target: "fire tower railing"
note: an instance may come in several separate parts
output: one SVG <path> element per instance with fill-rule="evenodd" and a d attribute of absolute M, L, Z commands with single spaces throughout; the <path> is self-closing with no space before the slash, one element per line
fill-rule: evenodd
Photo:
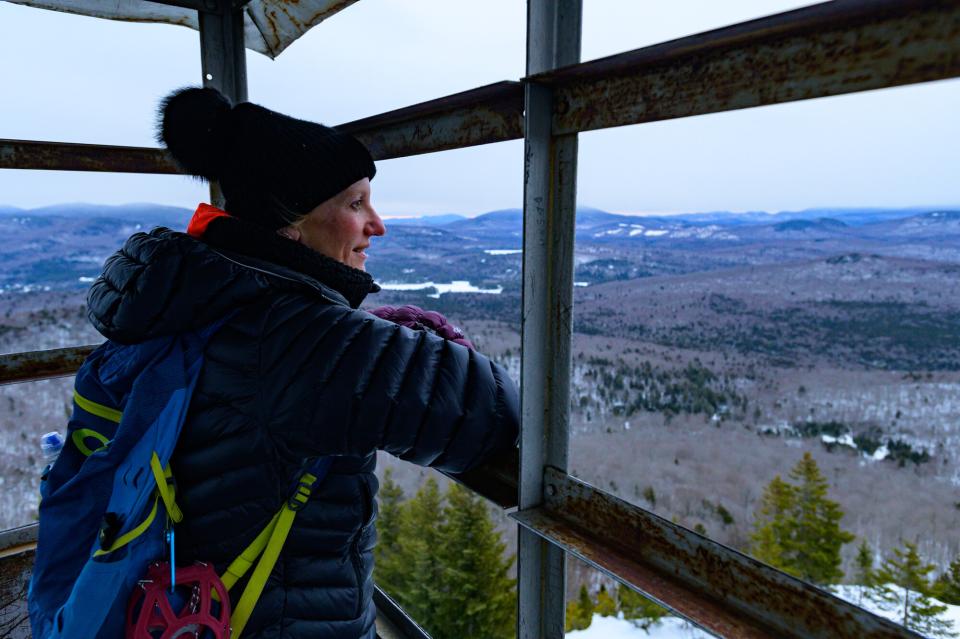
<path fill-rule="evenodd" d="M 560 638 L 564 633 L 565 556 L 570 553 L 708 631 L 724 637 L 894 638 L 920 636 L 736 551 L 576 479 L 567 473 L 577 132 L 761 106 L 956 77 L 960 74 L 960 0 L 836 0 L 580 64 L 581 0 L 528 0 L 526 77 L 521 82 L 502 82 L 341 125 L 366 143 L 377 160 L 525 138 L 522 348 L 522 433 L 519 459 L 499 459 L 459 480 L 507 509 L 520 504 L 512 516 L 520 525 L 518 574 L 519 606 L 518 637 L 523 639 Z M 0 168 L 153 173 L 178 173 L 170 158 L 159 149 L 0 139 Z M 204 85 L 216 87 L 235 100 L 246 99 L 246 76 L 239 10 L 244 3 L 236 0 L 172 1 L 167 4 L 199 7 Z M 27 638 L 24 595 L 36 534 L 36 525 L 0 533 L 0 635 Z M 92 346 L 0 356 L 0 384 L 72 375 Z M 384 623 L 383 636 L 422 637 L 427 635 L 380 591 L 375 597 Z"/>

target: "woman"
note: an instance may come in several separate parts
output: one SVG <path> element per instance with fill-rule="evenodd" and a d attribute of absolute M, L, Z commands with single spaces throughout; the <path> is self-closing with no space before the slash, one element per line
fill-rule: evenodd
<path fill-rule="evenodd" d="M 278 561 L 244 631 L 243 638 L 374 638 L 372 576 L 376 510 L 375 450 L 381 449 L 415 463 L 457 473 L 476 465 L 495 450 L 514 445 L 519 427 L 516 387 L 502 368 L 476 352 L 426 331 L 413 331 L 357 309 L 367 294 L 378 289 L 364 267 L 371 241 L 386 231 L 370 200 L 370 181 L 377 170 L 366 148 L 354 138 L 322 125 L 290 118 L 250 103 L 233 106 L 211 89 L 184 89 L 169 96 L 161 105 L 160 139 L 187 173 L 218 182 L 225 199 L 225 211 L 201 204 L 185 235 L 162 228 L 134 235 L 110 260 L 88 296 L 90 318 L 106 337 L 126 344 L 199 328 L 224 317 L 229 318 L 207 347 L 204 367 L 171 465 L 185 519 L 177 527 L 177 562 L 211 561 L 220 573 L 263 528 L 283 502 L 306 457 L 336 456 L 327 476 L 298 515 Z M 243 590 L 243 581 L 231 591 L 231 598 Z"/>

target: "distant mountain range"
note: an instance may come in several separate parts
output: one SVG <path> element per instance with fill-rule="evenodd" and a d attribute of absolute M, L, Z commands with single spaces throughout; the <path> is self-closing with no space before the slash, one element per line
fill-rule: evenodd
<path fill-rule="evenodd" d="M 920 206 L 897 208 L 819 208 L 771 213 L 759 211 L 740 212 L 720 211 L 664 215 L 658 216 L 617 214 L 586 206 L 578 207 L 578 222 L 592 224 L 600 222 L 629 221 L 651 225 L 683 222 L 696 225 L 746 226 L 805 220 L 837 219 L 850 227 L 909 217 L 922 213 L 940 210 L 960 210 L 959 205 L 946 207 Z M 106 205 L 82 203 L 68 203 L 29 209 L 0 205 L 0 216 L 22 215 L 52 217 L 86 218 L 97 217 L 122 219 L 127 222 L 185 224 L 192 214 L 194 209 L 144 203 L 117 205 Z M 471 217 L 453 213 L 430 215 L 391 217 L 388 213 L 386 220 L 389 225 L 420 226 L 454 226 L 458 228 L 491 228 L 497 225 L 516 225 L 523 217 L 519 207 L 492 211 Z"/>
<path fill-rule="evenodd" d="M 576 280 L 589 284 L 657 275 L 698 272 L 751 264 L 769 264 L 854 253 L 875 254 L 943 262 L 960 262 L 960 208 L 911 207 L 903 208 L 814 209 L 794 212 L 762 213 L 707 212 L 665 216 L 621 215 L 583 206 L 577 211 L 576 238 Z M 85 285 L 100 272 L 104 260 L 133 232 L 160 225 L 183 231 L 193 211 L 189 209 L 148 204 L 116 205 L 66 204 L 27 210 L 0 206 L 0 232 L 18 240 L 0 245 L 0 291 L 42 286 L 74 288 Z M 375 239 L 368 267 L 382 282 L 405 282 L 471 280 L 490 286 L 518 286 L 522 243 L 522 210 L 506 208 L 470 218 L 453 214 L 387 220 L 388 235 Z"/>

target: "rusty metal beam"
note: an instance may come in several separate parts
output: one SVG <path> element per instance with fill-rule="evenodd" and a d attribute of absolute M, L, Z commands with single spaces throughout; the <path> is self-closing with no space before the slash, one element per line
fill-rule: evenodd
<path fill-rule="evenodd" d="M 376 160 L 381 160 L 517 139 L 523 137 L 523 87 L 521 83 L 504 81 L 367 118 L 339 125 L 337 129 L 353 134 L 367 146 Z"/>
<path fill-rule="evenodd" d="M 162 149 L 150 148 L 4 139 L 0 139 L 0 169 L 19 169 L 116 172 L 123 173 L 175 174 L 181 173 L 168 154 Z"/>
<path fill-rule="evenodd" d="M 955 0 L 836 0 L 640 49 L 551 72 L 527 77 L 527 81 L 554 87 L 554 134 L 613 127 L 830 96 L 960 76 L 960 3 Z"/>
<path fill-rule="evenodd" d="M 517 82 L 501 82 L 495 84 L 437 99 L 379 115 L 339 125 L 339 129 L 352 133 L 367 145 L 375 159 L 380 160 L 517 139 L 523 137 L 523 86 Z M 21 140 L 0 139 L 0 168 L 174 174 L 182 173 L 164 149 L 114 146 Z"/>
<path fill-rule="evenodd" d="M 48 350 L 16 353 L 0 355 L 0 385 L 74 375 L 85 359 L 98 346 L 94 345 L 82 346 Z"/>
<path fill-rule="evenodd" d="M 879 617 L 738 552 L 619 499 L 550 467 L 544 474 L 546 500 L 541 506 L 511 514 L 521 525 L 700 626 L 723 637 L 763 638 L 882 639 L 920 639 L 920 635 Z"/>

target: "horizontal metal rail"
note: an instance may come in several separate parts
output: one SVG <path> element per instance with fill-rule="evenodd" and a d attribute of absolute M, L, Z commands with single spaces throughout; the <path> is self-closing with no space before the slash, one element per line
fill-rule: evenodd
<path fill-rule="evenodd" d="M 519 82 L 501 82 L 495 84 L 344 124 L 337 127 L 351 133 L 367 145 L 376 161 L 522 138 L 523 88 Z M 157 174 L 177 174 L 181 172 L 165 150 L 156 148 L 113 146 L 5 139 L 0 139 L 0 168 L 78 171 L 94 171 Z"/>
<path fill-rule="evenodd" d="M 339 125 L 337 129 L 352 133 L 369 148 L 374 159 L 381 160 L 518 139 L 523 137 L 523 85 L 518 82 L 501 82 L 363 119 Z"/>
<path fill-rule="evenodd" d="M 88 355 L 95 349 L 97 345 L 82 346 L 48 350 L 15 353 L 0 355 L 0 385 L 40 380 L 44 379 L 74 375 Z"/>
<path fill-rule="evenodd" d="M 176 174 L 181 172 L 164 150 L 155 148 L 118 146 L 4 139 L 0 139 L 0 168 L 19 169 L 108 172 L 156 174 Z"/>
<path fill-rule="evenodd" d="M 960 74 L 960 4 L 955 0 L 836 0 L 640 49 L 530 77 L 526 81 L 554 86 L 554 135 L 810 99 L 956 77 Z"/>
<path fill-rule="evenodd" d="M 377 630 L 379 639 L 431 639 L 429 634 L 424 630 L 387 594 L 378 586 L 374 588 L 373 600 L 377 610 Z"/>
<path fill-rule="evenodd" d="M 764 638 L 882 639 L 903 638 L 917 639 L 921 636 L 738 552 L 619 499 L 548 466 L 545 472 L 545 501 L 541 506 L 511 514 L 521 525 L 700 626 L 723 637 Z"/>

